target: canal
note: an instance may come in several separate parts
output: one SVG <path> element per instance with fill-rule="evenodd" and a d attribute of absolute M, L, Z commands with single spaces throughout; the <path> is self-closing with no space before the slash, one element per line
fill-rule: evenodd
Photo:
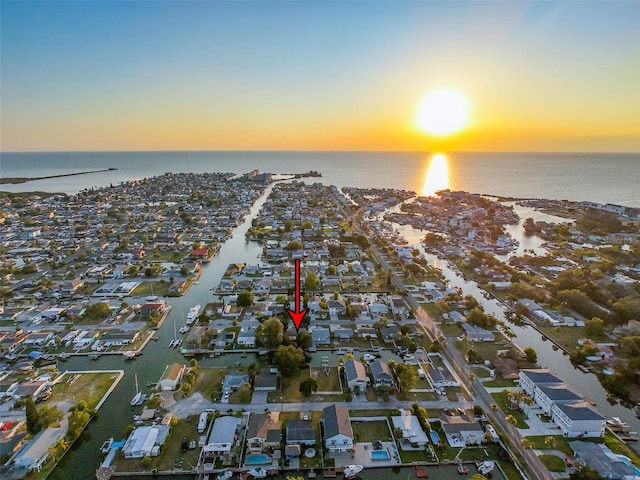
<path fill-rule="evenodd" d="M 193 285 L 185 296 L 167 299 L 172 309 L 165 321 L 156 334 L 159 340 L 149 342 L 142 354 L 133 361 L 125 361 L 120 355 L 104 355 L 94 362 L 84 357 L 72 357 L 67 361 L 58 365 L 60 370 L 119 369 L 125 370 L 125 376 L 92 421 L 52 473 L 49 478 L 57 480 L 89 479 L 94 478 L 96 469 L 102 460 L 102 456 L 99 451 L 102 442 L 113 436 L 117 440 L 123 438 L 125 427 L 133 423 L 132 417 L 137 411 L 130 406 L 130 401 L 135 394 L 135 382 L 134 375 L 137 374 L 141 389 L 148 393 L 150 389 L 144 387 L 148 383 L 156 383 L 162 374 L 167 364 L 175 362 L 184 363 L 185 359 L 177 349 L 167 348 L 174 335 L 174 325 L 180 328 L 190 307 L 199 304 L 203 307 L 218 298 L 212 291 L 218 284 L 229 262 L 256 264 L 263 249 L 258 243 L 245 241 L 245 234 L 274 186 L 272 183 L 255 203 L 240 225 L 223 245 L 211 262 L 203 264 L 202 271 L 198 284 Z M 207 366 L 208 358 L 200 364 Z M 219 359 L 211 359 L 212 364 Z"/>
<path fill-rule="evenodd" d="M 541 367 L 551 369 L 570 386 L 589 400 L 595 402 L 597 410 L 607 417 L 618 417 L 630 425 L 631 431 L 640 432 L 640 422 L 632 410 L 615 402 L 611 404 L 607 393 L 594 373 L 586 373 L 573 366 L 568 357 L 561 349 L 554 349 L 554 343 L 550 341 L 534 328 L 528 325 L 517 325 L 510 322 L 505 316 L 506 307 L 494 298 L 486 298 L 476 282 L 466 280 L 456 271 L 449 268 L 447 261 L 425 252 L 420 241 L 425 232 L 410 227 L 394 224 L 396 228 L 410 244 L 419 249 L 431 265 L 439 269 L 452 286 L 459 287 L 464 295 L 471 295 L 479 301 L 487 312 L 508 323 L 515 336 L 512 341 L 521 348 L 532 347 L 537 352 L 538 362 Z M 559 217 L 544 214 L 528 208 L 515 206 L 517 212 L 522 219 L 518 224 L 508 228 L 509 232 L 519 243 L 518 254 L 522 253 L 525 248 L 534 250 L 538 254 L 544 254 L 542 243 L 537 237 L 525 237 L 522 227 L 522 221 L 527 217 L 554 222 L 565 221 Z M 629 444 L 634 450 L 639 450 L 639 445 Z"/>

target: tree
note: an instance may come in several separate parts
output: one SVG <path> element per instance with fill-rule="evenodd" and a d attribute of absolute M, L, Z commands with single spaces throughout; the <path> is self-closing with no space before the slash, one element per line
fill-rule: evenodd
<path fill-rule="evenodd" d="M 302 381 L 300 385 L 299 389 L 302 394 L 307 397 L 313 393 L 317 391 L 318 387 L 317 381 L 314 379 L 309 377 Z"/>
<path fill-rule="evenodd" d="M 599 337 L 603 335 L 604 331 L 604 321 L 598 317 L 594 317 L 590 320 L 585 320 L 585 333 L 591 338 L 595 337 Z"/>
<path fill-rule="evenodd" d="M 274 348 L 281 344 L 283 340 L 284 327 L 281 321 L 277 317 L 273 317 L 264 321 L 256 330 L 256 340 L 260 347 Z"/>
<path fill-rule="evenodd" d="M 254 301 L 254 297 L 252 293 L 250 291 L 246 290 L 238 294 L 236 305 L 241 308 L 244 308 L 252 306 Z"/>
<path fill-rule="evenodd" d="M 34 401 L 32 397 L 28 397 L 25 402 L 26 419 L 27 425 L 27 429 L 29 433 L 37 433 L 39 429 L 38 421 L 39 419 L 39 414 Z"/>
<path fill-rule="evenodd" d="M 279 370 L 284 377 L 288 377 L 292 375 L 305 364 L 306 360 L 303 350 L 292 345 L 286 346 L 281 345 L 277 349 L 273 357 L 273 364 L 278 367 Z"/>
<path fill-rule="evenodd" d="M 313 343 L 312 336 L 310 333 L 305 331 L 302 331 L 297 334 L 296 340 L 297 346 L 303 349 L 303 350 L 307 350 L 311 347 Z"/>
<path fill-rule="evenodd" d="M 523 350 L 526 357 L 526 360 L 530 363 L 536 363 L 537 359 L 537 352 L 531 347 L 527 347 Z"/>
<path fill-rule="evenodd" d="M 544 438 L 544 443 L 548 450 L 549 449 L 554 449 L 556 445 L 556 441 L 554 437 L 552 436 L 548 436 Z"/>
<path fill-rule="evenodd" d="M 310 272 L 306 275 L 304 286 L 305 284 L 305 290 L 310 291 L 314 291 L 318 289 L 320 284 L 317 276 L 314 272 Z"/>
<path fill-rule="evenodd" d="M 398 384 L 401 391 L 405 392 L 405 393 L 414 388 L 418 381 L 418 377 L 416 369 L 411 366 L 407 364 L 401 363 L 396 363 L 394 366 L 394 370 L 398 380 Z"/>
<path fill-rule="evenodd" d="M 512 415 L 509 415 L 505 417 L 505 420 L 512 425 L 516 425 L 518 422 L 516 418 Z"/>

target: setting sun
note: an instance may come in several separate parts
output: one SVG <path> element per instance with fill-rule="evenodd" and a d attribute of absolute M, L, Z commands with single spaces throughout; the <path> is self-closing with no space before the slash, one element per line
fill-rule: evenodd
<path fill-rule="evenodd" d="M 434 91 L 429 94 L 422 100 L 418 106 L 416 118 L 416 126 L 425 133 L 437 136 L 444 136 L 452 134 L 462 130 L 469 124 L 469 104 L 465 96 L 457 90 L 452 88 L 446 87 Z"/>

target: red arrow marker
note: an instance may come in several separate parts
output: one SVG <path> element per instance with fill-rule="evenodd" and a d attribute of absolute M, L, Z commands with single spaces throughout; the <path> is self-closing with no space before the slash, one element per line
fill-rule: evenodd
<path fill-rule="evenodd" d="M 286 310 L 289 315 L 293 321 L 297 333 L 298 331 L 302 320 L 307 312 L 306 308 L 300 311 L 300 260 L 295 258 L 295 311 L 287 308 Z"/>

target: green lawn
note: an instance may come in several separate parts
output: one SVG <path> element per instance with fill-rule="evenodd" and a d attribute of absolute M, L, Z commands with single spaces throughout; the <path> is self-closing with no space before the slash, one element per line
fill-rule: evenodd
<path fill-rule="evenodd" d="M 221 384 L 226 374 L 226 368 L 200 368 L 200 369 L 191 392 L 200 392 L 205 399 L 213 399 L 218 397 L 222 388 Z"/>
<path fill-rule="evenodd" d="M 93 373 L 67 374 L 54 386 L 52 396 L 43 403 L 47 405 L 61 402 L 70 401 L 76 404 L 82 400 L 86 401 L 89 408 L 94 408 L 101 399 L 117 377 L 119 373 L 111 372 Z"/>
<path fill-rule="evenodd" d="M 334 367 L 310 367 L 309 372 L 310 376 L 316 380 L 318 384 L 318 392 L 329 392 L 342 393 L 341 385 L 340 384 L 338 368 Z"/>
<path fill-rule="evenodd" d="M 282 377 L 282 392 L 269 392 L 268 396 L 269 402 L 296 402 L 303 401 L 304 398 L 302 394 L 299 390 L 300 383 L 304 380 L 309 377 L 309 372 L 305 369 L 301 369 L 296 372 L 290 377 Z"/>
<path fill-rule="evenodd" d="M 498 393 L 491 393 L 492 397 L 496 400 L 496 404 L 499 405 L 502 410 L 506 416 L 512 415 L 518 422 L 514 425 L 518 428 L 525 429 L 529 427 L 525 420 L 525 416 L 523 412 L 516 410 L 512 410 L 506 406 L 506 395 L 502 392 Z"/>
<path fill-rule="evenodd" d="M 564 472 L 566 468 L 565 463 L 563 459 L 557 456 L 553 455 L 540 455 L 539 458 L 549 471 L 554 472 Z"/>
<path fill-rule="evenodd" d="M 388 441 L 393 440 L 386 421 L 381 421 L 377 420 L 375 421 L 359 422 L 353 421 L 351 424 L 354 432 L 354 436 L 357 442 Z"/>
<path fill-rule="evenodd" d="M 585 332 L 586 327 L 569 327 L 565 326 L 561 327 L 543 326 L 539 326 L 538 329 L 545 335 L 556 342 L 564 348 L 570 351 L 572 351 L 577 348 L 577 339 L 587 336 Z"/>
<path fill-rule="evenodd" d="M 527 436 L 524 441 L 527 448 L 530 448 L 538 450 L 549 450 L 550 448 L 545 444 L 545 440 L 548 436 L 543 435 L 541 436 Z M 569 445 L 570 440 L 565 437 L 561 435 L 553 435 L 555 442 L 553 449 L 561 451 L 567 455 L 570 456 L 574 453 Z"/>

